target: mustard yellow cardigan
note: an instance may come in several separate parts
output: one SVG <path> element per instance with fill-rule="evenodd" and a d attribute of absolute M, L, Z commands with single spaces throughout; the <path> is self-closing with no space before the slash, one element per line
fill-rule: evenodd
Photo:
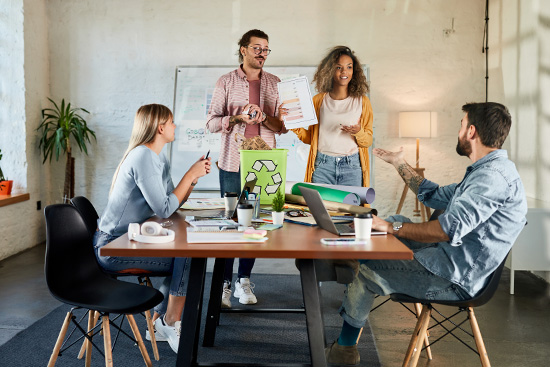
<path fill-rule="evenodd" d="M 361 128 L 359 132 L 351 135 L 356 139 L 359 150 L 359 156 L 361 164 L 363 177 L 363 187 L 369 187 L 370 183 L 370 167 L 368 149 L 372 144 L 373 140 L 373 113 L 370 101 L 367 96 L 362 96 L 362 111 L 360 119 Z M 308 129 L 302 128 L 291 129 L 303 143 L 310 145 L 310 149 L 309 154 L 304 181 L 311 182 L 317 153 L 319 133 L 319 124 L 308 126 Z M 320 93 L 313 97 L 313 102 L 318 120 L 320 120 L 320 110 L 324 97 L 326 93 Z"/>

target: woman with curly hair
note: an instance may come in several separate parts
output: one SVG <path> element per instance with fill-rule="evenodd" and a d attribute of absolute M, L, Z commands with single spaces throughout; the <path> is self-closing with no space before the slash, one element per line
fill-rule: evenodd
<path fill-rule="evenodd" d="M 313 80 L 319 93 L 313 97 L 313 102 L 319 123 L 306 128 L 298 128 L 292 130 L 303 143 L 310 144 L 310 149 L 304 182 L 308 182 L 354 186 L 369 186 L 370 180 L 368 149 L 372 144 L 373 138 L 373 116 L 370 101 L 366 94 L 370 90 L 359 60 L 347 46 L 335 46 L 319 64 Z"/>

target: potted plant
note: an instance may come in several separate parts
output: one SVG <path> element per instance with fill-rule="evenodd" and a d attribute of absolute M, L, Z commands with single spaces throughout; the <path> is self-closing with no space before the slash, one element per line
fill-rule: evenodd
<path fill-rule="evenodd" d="M 60 107 L 51 99 L 47 98 L 55 107 L 42 109 L 42 114 L 43 120 L 37 130 L 41 131 L 39 149 L 41 147 L 44 159 L 43 164 L 49 157 L 50 163 L 54 154 L 57 162 L 61 154 L 66 155 L 67 159 L 66 161 L 65 176 L 63 195 L 64 201 L 74 197 L 74 186 L 75 164 L 72 155 L 71 136 L 79 148 L 87 155 L 87 142 L 90 142 L 90 135 L 96 140 L 95 132 L 88 128 L 86 121 L 79 113 L 81 111 L 86 113 L 90 113 L 82 108 L 72 108 L 70 103 L 66 104 L 63 98 Z"/>
<path fill-rule="evenodd" d="M 10 195 L 11 193 L 13 182 L 12 180 L 8 180 L 5 178 L 1 168 L 0 166 L 0 195 Z M 1 148 L 0 151 L 0 162 L 2 158 Z"/>
<path fill-rule="evenodd" d="M 274 197 L 272 203 L 272 214 L 273 224 L 278 225 L 282 225 L 284 220 L 284 214 L 283 210 L 285 202 L 285 198 L 283 193 L 278 188 L 277 192 Z"/>

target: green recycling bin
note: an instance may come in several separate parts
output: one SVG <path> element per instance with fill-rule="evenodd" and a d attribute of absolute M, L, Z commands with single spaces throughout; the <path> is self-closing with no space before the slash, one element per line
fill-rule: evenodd
<path fill-rule="evenodd" d="M 241 187 L 243 187 L 245 182 L 251 181 L 257 179 L 253 192 L 260 195 L 260 204 L 271 204 L 276 193 L 280 189 L 284 195 L 285 190 L 287 158 L 288 149 L 273 149 L 271 150 L 240 150 L 240 159 Z"/>

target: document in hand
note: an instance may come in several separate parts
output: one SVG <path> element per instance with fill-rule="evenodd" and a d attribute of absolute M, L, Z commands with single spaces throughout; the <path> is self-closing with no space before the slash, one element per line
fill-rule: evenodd
<path fill-rule="evenodd" d="M 304 76 L 299 77 L 285 80 L 278 83 L 278 88 L 279 96 L 284 109 L 285 107 L 288 111 L 288 115 L 284 116 L 285 127 L 288 129 L 305 127 L 319 123 L 314 109 L 308 79 Z"/>

